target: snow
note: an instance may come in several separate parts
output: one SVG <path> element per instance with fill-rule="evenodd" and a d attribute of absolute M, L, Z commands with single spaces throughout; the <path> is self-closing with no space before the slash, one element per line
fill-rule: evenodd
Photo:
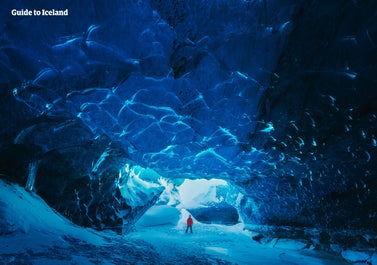
<path fill-rule="evenodd" d="M 58 265 L 69 264 L 136 264 L 140 262 L 144 264 L 158 264 L 157 254 L 146 244 L 133 240 L 126 240 L 112 232 L 99 232 L 76 226 L 53 210 L 38 196 L 34 193 L 27 192 L 24 188 L 14 185 L 9 185 L 0 180 L 0 264 L 31 264 L 35 265 L 44 264 Z"/>
<path fill-rule="evenodd" d="M 10 186 L 0 180 L 0 203 L 2 207 L 0 214 L 1 218 L 1 228 L 0 235 L 3 235 L 1 239 L 6 239 L 7 243 L 4 248 L 1 248 L 0 253 L 3 254 L 7 249 L 16 250 L 20 250 L 34 246 L 48 244 L 50 240 L 55 237 L 57 238 L 63 234 L 70 237 L 78 237 L 84 241 L 99 245 L 105 243 L 104 239 L 96 234 L 94 231 L 83 229 L 73 224 L 53 210 L 38 196 L 33 193 L 26 192 L 24 189 L 16 185 Z M 38 242 L 35 242 L 34 238 L 39 238 Z M 13 238 L 6 235 L 13 235 Z M 23 240 L 26 238 L 32 240 Z"/>
<path fill-rule="evenodd" d="M 313 265 L 332 264 L 336 265 L 347 264 L 338 257 L 310 249 L 303 249 L 304 245 L 299 242 L 285 239 L 275 240 L 273 245 L 268 243 L 264 245 L 252 240 L 253 233 L 245 229 L 242 223 L 232 226 L 202 224 L 194 219 L 193 234 L 185 234 L 186 220 L 189 212 L 184 209 L 179 210 L 175 207 L 164 205 L 157 205 L 148 210 L 144 216 L 137 223 L 134 231 L 126 235 L 120 235 L 107 231 L 99 232 L 76 226 L 53 210 L 36 194 L 28 191 L 21 187 L 0 181 L 0 246 L 0 264 L 97 264 L 109 265 L 116 264 L 264 264 L 304 264 Z M 347 253 L 353 256 L 353 251 Z"/>
<path fill-rule="evenodd" d="M 69 221 L 50 208 L 41 198 L 33 193 L 26 192 L 24 189 L 16 185 L 10 186 L 0 180 L 0 202 L 2 206 L 1 216 L 2 222 L 6 221 L 13 231 L 27 234 L 37 232 L 44 232 L 49 231 L 49 233 L 56 234 L 63 232 L 70 236 L 74 235 L 86 240 L 86 241 L 98 244 L 103 243 L 103 239 L 91 232 L 89 232 L 77 226 L 72 225 Z"/>
<path fill-rule="evenodd" d="M 193 230 L 193 234 L 185 234 L 186 224 L 186 219 L 189 214 L 184 208 L 181 212 L 181 217 L 175 226 L 169 225 L 144 227 L 137 223 L 136 230 L 128 235 L 127 238 L 141 239 L 153 245 L 162 258 L 169 264 L 195 264 L 199 259 L 202 264 L 272 264 L 302 264 L 313 265 L 332 264 L 336 265 L 347 264 L 339 258 L 327 254 L 322 252 L 307 249 L 303 249 L 304 246 L 296 241 L 286 240 L 278 240 L 279 244 L 274 246 L 266 245 L 262 245 L 252 240 L 252 233 L 244 229 L 243 223 L 231 226 L 201 224 L 194 220 Z M 155 218 L 159 219 L 161 212 Z"/>
<path fill-rule="evenodd" d="M 218 202 L 219 199 L 217 198 L 216 187 L 219 186 L 226 186 L 228 185 L 225 180 L 215 179 L 205 180 L 207 179 L 197 179 L 195 180 L 185 179 L 183 183 L 178 187 L 178 190 L 180 198 L 180 203 L 181 201 L 180 207 L 185 208 L 195 208 L 205 204 L 209 202 Z"/>

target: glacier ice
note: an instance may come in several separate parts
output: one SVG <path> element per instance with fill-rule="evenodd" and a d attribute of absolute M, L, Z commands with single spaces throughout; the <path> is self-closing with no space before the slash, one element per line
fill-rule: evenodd
<path fill-rule="evenodd" d="M 120 190 L 120 192 L 125 199 L 127 204 L 132 207 L 142 206 L 152 200 L 158 198 L 162 191 L 162 187 L 158 183 L 154 182 L 149 182 L 142 179 L 140 175 L 146 171 L 138 167 L 133 167 L 127 164 L 119 171 L 119 177 L 117 181 L 117 184 Z"/>
<path fill-rule="evenodd" d="M 374 206 L 376 165 L 374 63 L 376 27 L 372 24 L 374 3 L 317 3 L 286 1 L 152 1 L 147 2 L 117 1 L 107 4 L 97 1 L 83 8 L 83 3 L 60 2 L 70 6 L 71 10 L 87 10 L 86 14 L 71 12 L 66 20 L 46 18 L 47 23 L 41 24 L 30 18 L 14 18 L 2 10 L 0 81 L 3 88 L 1 99 L 1 120 L 3 125 L 1 129 L 0 161 L 2 178 L 32 188 L 53 207 L 79 224 L 96 227 L 118 227 L 123 218 L 136 219 L 162 195 L 169 197 L 162 189 L 168 189 L 156 179 L 144 179 L 150 174 L 125 174 L 124 165 L 155 170 L 156 174 L 174 182 L 184 179 L 220 178 L 236 187 L 242 194 L 237 210 L 245 222 L 331 227 L 367 227 L 375 229 Z M 117 182 L 121 179 L 122 187 L 133 186 L 124 198 Z M 33 171 L 28 167 L 37 161 L 39 166 Z M 136 214 L 133 207 L 146 206 Z M 174 205 L 172 197 L 163 199 Z M 345 10 L 341 17 L 335 10 Z M 15 4 L 21 7 L 24 1 Z"/>

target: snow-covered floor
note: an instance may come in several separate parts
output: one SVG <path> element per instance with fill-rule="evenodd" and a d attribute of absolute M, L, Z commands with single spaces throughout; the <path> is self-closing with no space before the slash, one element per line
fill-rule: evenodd
<path fill-rule="evenodd" d="M 250 232 L 243 230 L 242 223 L 234 226 L 213 225 L 201 224 L 195 221 L 193 234 L 185 234 L 185 220 L 188 214 L 184 209 L 180 212 L 167 207 L 148 216 L 149 220 L 141 220 L 132 233 L 123 236 L 110 232 L 99 232 L 75 226 L 50 208 L 37 195 L 27 192 L 21 187 L 8 185 L 0 180 L 0 264 L 84 264 L 189 264 L 304 264 L 308 265 L 321 264 L 348 264 L 337 257 L 313 250 L 302 250 L 303 245 L 298 242 L 281 240 L 270 245 L 262 245 L 252 240 Z"/>
<path fill-rule="evenodd" d="M 284 240 L 279 244 L 263 245 L 251 239 L 251 233 L 244 230 L 242 224 L 231 226 L 195 223 L 193 227 L 193 234 L 185 233 L 185 219 L 188 213 L 183 210 L 182 217 L 176 226 L 168 225 L 151 226 L 145 227 L 141 226 L 137 226 L 135 231 L 128 235 L 127 238 L 140 239 L 150 243 L 157 251 L 166 264 L 262 264 L 266 265 L 273 264 L 297 264 L 316 265 L 333 264 L 335 265 L 348 264 L 338 257 L 333 256 L 326 253 L 312 250 L 302 250 L 303 246 L 300 242 Z"/>
<path fill-rule="evenodd" d="M 9 185 L 0 180 L 0 264 L 29 265 L 55 265 L 72 264 L 83 265 L 102 264 L 106 265 L 117 264 L 159 264 L 159 259 L 155 250 L 143 241 L 129 239 L 111 232 L 100 232 L 76 226 L 54 211 L 36 194 L 28 192 L 23 188 L 15 185 Z"/>

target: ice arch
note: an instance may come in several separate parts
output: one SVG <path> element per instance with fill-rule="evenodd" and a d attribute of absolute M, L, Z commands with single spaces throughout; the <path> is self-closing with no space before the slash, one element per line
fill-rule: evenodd
<path fill-rule="evenodd" d="M 206 223 L 234 224 L 241 220 L 238 213 L 240 200 L 243 195 L 238 190 L 225 180 L 219 179 L 198 179 L 192 180 L 186 179 L 177 189 L 179 194 L 180 202 L 177 207 L 186 209 L 193 215 L 195 219 L 201 222 Z"/>
<path fill-rule="evenodd" d="M 218 189 L 228 189 L 228 184 L 225 180 L 219 179 L 199 179 L 201 178 L 192 180 L 190 179 L 185 179 L 182 184 L 177 187 L 179 197 L 180 201 L 180 207 L 188 209 L 191 208 L 196 208 L 203 205 L 213 202 L 219 202 L 224 200 L 223 194 L 219 194 Z M 225 195 L 228 193 L 226 191 Z"/>
<path fill-rule="evenodd" d="M 150 208 L 140 219 L 139 224 L 147 226 L 166 224 L 174 225 L 179 219 L 180 213 L 190 214 L 198 221 L 204 223 L 215 223 L 228 225 L 237 223 L 241 220 L 238 213 L 239 205 L 242 194 L 234 187 L 226 181 L 221 179 L 185 179 L 178 181 L 164 180 L 160 177 L 159 182 L 165 189 L 160 196 L 155 205 Z"/>

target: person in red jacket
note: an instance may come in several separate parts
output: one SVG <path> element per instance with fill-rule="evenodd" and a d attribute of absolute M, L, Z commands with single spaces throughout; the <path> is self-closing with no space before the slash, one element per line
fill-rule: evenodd
<path fill-rule="evenodd" d="M 190 214 L 187 220 L 187 226 L 185 234 L 186 232 L 187 234 L 189 227 L 192 234 L 193 233 L 192 230 L 193 220 L 191 216 Z"/>

